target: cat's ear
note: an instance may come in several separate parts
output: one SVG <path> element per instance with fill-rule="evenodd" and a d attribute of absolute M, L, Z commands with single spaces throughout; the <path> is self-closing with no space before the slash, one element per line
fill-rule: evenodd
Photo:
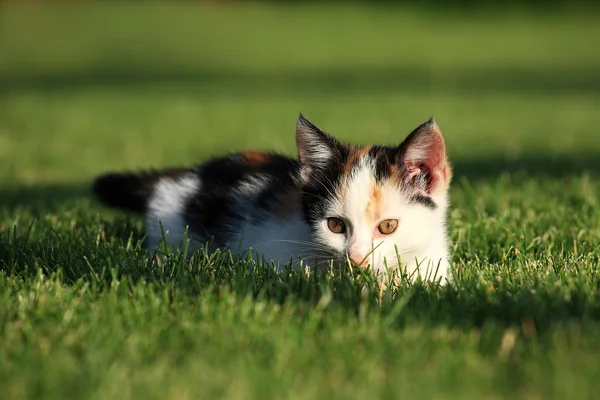
<path fill-rule="evenodd" d="M 314 172 L 327 167 L 328 163 L 340 155 L 341 144 L 334 138 L 324 132 L 312 123 L 300 113 L 296 125 L 296 139 L 299 159 L 301 167 L 302 177 L 306 181 Z"/>
<path fill-rule="evenodd" d="M 400 146 L 401 163 L 404 171 L 403 178 L 405 183 L 419 186 L 429 194 L 439 193 L 441 191 L 446 191 L 449 185 L 452 175 L 451 167 L 447 159 L 445 145 L 441 130 L 440 130 L 433 117 L 415 129 L 405 140 Z"/>

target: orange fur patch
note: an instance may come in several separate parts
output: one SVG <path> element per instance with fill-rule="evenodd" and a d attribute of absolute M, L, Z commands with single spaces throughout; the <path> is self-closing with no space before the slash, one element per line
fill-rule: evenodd
<path fill-rule="evenodd" d="M 351 173 L 354 166 L 358 161 L 366 156 L 369 152 L 372 146 L 364 146 L 366 147 L 361 147 L 353 149 L 350 152 L 346 164 L 344 165 L 343 172 L 346 176 Z"/>
<path fill-rule="evenodd" d="M 259 152 L 253 151 L 246 151 L 240 154 L 248 166 L 256 166 L 254 167 L 262 166 L 266 164 L 270 161 L 271 157 L 268 153 Z"/>
<path fill-rule="evenodd" d="M 183 175 L 183 171 L 175 170 L 171 170 L 173 171 L 168 171 L 166 175 L 165 174 L 165 178 L 172 180 L 176 180 L 182 176 Z"/>
<path fill-rule="evenodd" d="M 380 212 L 382 197 L 381 188 L 377 184 L 373 183 L 369 196 L 369 200 L 366 207 L 365 212 L 370 219 L 374 221 L 378 221 L 381 216 Z"/>
<path fill-rule="evenodd" d="M 443 174 L 445 187 L 448 188 L 449 185 L 451 181 L 453 173 L 452 172 L 452 168 L 448 161 L 446 160 L 444 166 L 442 170 Z"/>

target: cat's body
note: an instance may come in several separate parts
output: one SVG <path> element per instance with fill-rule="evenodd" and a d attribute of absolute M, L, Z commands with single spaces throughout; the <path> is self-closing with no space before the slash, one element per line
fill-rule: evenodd
<path fill-rule="evenodd" d="M 141 174 L 109 174 L 99 177 L 94 184 L 94 191 L 101 201 L 110 206 L 146 214 L 147 247 L 156 247 L 164 238 L 170 246 L 179 246 L 186 231 L 193 250 L 209 242 L 212 247 L 243 253 L 251 249 L 258 255 L 282 268 L 287 264 L 299 265 L 299 258 L 306 265 L 313 267 L 328 266 L 333 261 L 353 260 L 354 266 L 371 267 L 379 273 L 398 266 L 399 257 L 409 276 L 446 281 L 449 277 L 449 258 L 446 228 L 447 191 L 451 176 L 450 167 L 446 160 L 444 142 L 435 122 L 431 120 L 417 128 L 399 147 L 371 146 L 361 147 L 342 144 L 300 116 L 297 126 L 298 161 L 275 153 L 244 152 L 210 160 L 194 168 L 184 168 Z"/>

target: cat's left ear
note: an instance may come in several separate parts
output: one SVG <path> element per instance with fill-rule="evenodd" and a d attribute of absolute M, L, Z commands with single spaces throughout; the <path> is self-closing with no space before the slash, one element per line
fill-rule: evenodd
<path fill-rule="evenodd" d="M 296 139 L 299 159 L 301 167 L 302 180 L 308 180 L 314 173 L 326 168 L 331 161 L 340 156 L 340 150 L 342 146 L 336 139 L 327 134 L 307 119 L 300 114 L 297 121 L 296 128 Z"/>
<path fill-rule="evenodd" d="M 429 194 L 435 194 L 448 189 L 452 175 L 451 167 L 447 159 L 445 144 L 441 131 L 433 117 L 415 129 L 405 140 L 400 146 L 400 161 L 403 167 L 403 178 L 406 184 L 410 184 L 423 185 L 423 189 Z"/>

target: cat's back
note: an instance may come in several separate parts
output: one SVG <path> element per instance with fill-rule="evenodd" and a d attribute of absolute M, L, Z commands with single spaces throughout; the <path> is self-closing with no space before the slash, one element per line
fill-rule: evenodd
<path fill-rule="evenodd" d="M 263 237 L 273 224 L 297 224 L 301 208 L 301 192 L 298 182 L 299 165 L 297 160 L 279 154 L 249 151 L 210 159 L 193 169 L 180 171 L 176 174 L 161 179 L 156 185 L 149 202 L 146 223 L 149 233 L 149 245 L 154 245 L 162 239 L 163 230 L 167 235 L 168 242 L 172 242 L 179 239 L 187 229 L 194 241 L 199 243 L 211 240 L 214 246 L 232 248 L 232 242 L 254 242 L 253 236 Z"/>
<path fill-rule="evenodd" d="M 203 193 L 207 194 L 220 191 L 224 189 L 233 189 L 238 193 L 249 194 L 266 189 L 284 186 L 297 186 L 297 179 L 299 167 L 298 161 L 280 154 L 252 151 L 247 151 L 213 158 L 199 165 L 195 170 L 203 185 Z"/>

